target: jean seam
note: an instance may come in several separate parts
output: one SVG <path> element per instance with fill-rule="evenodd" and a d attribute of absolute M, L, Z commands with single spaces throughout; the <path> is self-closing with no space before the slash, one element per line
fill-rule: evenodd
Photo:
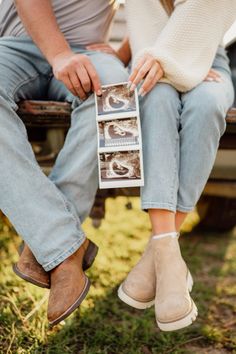
<path fill-rule="evenodd" d="M 177 164 L 177 160 L 176 162 L 177 156 L 177 147 L 179 140 L 180 139 L 176 137 L 175 142 L 175 150 L 174 157 L 175 161 L 174 174 L 172 183 L 171 188 L 171 193 L 170 197 L 173 202 L 174 196 L 174 188 L 177 175 L 177 169 L 178 171 Z"/>
<path fill-rule="evenodd" d="M 33 81 L 39 77 L 39 73 L 36 73 L 38 74 L 30 78 L 28 78 L 22 82 L 18 85 L 17 84 L 16 88 L 13 90 L 12 95 L 15 102 L 15 97 L 16 91 L 17 91 L 26 84 L 32 81 Z"/>
<path fill-rule="evenodd" d="M 52 182 L 54 185 L 56 189 L 56 192 L 59 197 L 62 201 L 64 206 L 65 211 L 72 216 L 72 217 L 76 224 L 77 229 L 81 232 L 80 228 L 81 224 L 79 219 L 78 217 L 78 221 L 72 212 L 71 211 L 69 207 L 68 208 L 69 204 L 67 202 L 65 197 L 62 192 L 59 191 L 56 185 Z"/>

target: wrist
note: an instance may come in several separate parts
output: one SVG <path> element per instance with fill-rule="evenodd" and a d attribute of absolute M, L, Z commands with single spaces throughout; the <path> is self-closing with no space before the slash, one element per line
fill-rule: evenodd
<path fill-rule="evenodd" d="M 62 58 L 66 58 L 72 56 L 74 54 L 73 52 L 67 43 L 66 44 L 66 45 L 60 48 L 55 48 L 52 52 L 47 55 L 47 59 L 51 66 L 53 67 L 57 61 L 58 60 Z"/>
<path fill-rule="evenodd" d="M 49 62 L 52 67 L 53 69 L 59 61 L 64 60 L 68 58 L 72 58 L 70 57 L 74 55 L 74 53 L 70 48 L 65 50 L 64 50 L 53 54 L 50 59 Z"/>

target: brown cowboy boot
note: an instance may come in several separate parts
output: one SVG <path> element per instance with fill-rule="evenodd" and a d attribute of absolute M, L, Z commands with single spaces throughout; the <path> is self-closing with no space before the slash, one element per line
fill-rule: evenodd
<path fill-rule="evenodd" d="M 21 278 L 37 286 L 44 288 L 50 288 L 50 274 L 44 270 L 42 266 L 38 263 L 35 257 L 27 245 L 23 243 L 23 247 L 20 248 L 20 256 L 19 260 L 13 267 L 13 271 Z M 98 251 L 98 247 L 90 240 L 86 239 L 85 244 L 86 250 L 85 255 L 83 261 L 83 270 L 90 268 L 94 261 Z"/>
<path fill-rule="evenodd" d="M 49 275 L 37 261 L 35 257 L 28 246 L 24 243 L 20 257 L 17 263 L 13 265 L 13 270 L 17 276 L 18 275 L 21 278 L 37 286 L 44 288 L 50 288 L 50 277 Z"/>
<path fill-rule="evenodd" d="M 90 286 L 90 282 L 84 272 L 82 268 L 83 261 L 86 250 L 86 240 L 82 246 L 72 255 L 59 265 L 50 272 L 51 280 L 51 288 L 49 297 L 48 308 L 48 317 L 49 323 L 52 327 L 57 324 L 69 316 L 82 302 L 86 296 L 89 290 Z"/>

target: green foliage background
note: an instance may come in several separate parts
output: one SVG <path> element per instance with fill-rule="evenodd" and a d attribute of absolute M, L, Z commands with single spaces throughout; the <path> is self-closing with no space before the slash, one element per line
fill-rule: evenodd
<path fill-rule="evenodd" d="M 117 297 L 116 293 L 119 285 L 133 265 L 137 262 L 144 248 L 150 233 L 150 229 L 147 215 L 139 210 L 139 198 L 132 198 L 133 209 L 129 211 L 125 208 L 126 198 L 108 199 L 106 219 L 98 231 L 91 226 L 91 220 L 87 220 L 84 226 L 87 236 L 99 245 L 100 251 L 93 267 L 88 273 L 92 284 L 89 294 L 81 306 L 70 318 L 52 330 L 48 329 L 46 317 L 47 291 L 35 287 L 17 278 L 12 271 L 11 266 L 18 258 L 17 249 L 21 241 L 9 223 L 2 217 L 0 221 L 0 353 L 32 353 L 63 354 L 67 353 L 96 354 L 183 353 L 236 353 L 236 234 L 203 234 L 196 230 L 191 232 L 192 226 L 198 222 L 197 214 L 192 213 L 184 226 L 181 244 L 184 256 L 195 279 L 195 285 L 192 295 L 199 309 L 199 317 L 191 327 L 181 331 L 170 333 L 161 333 L 156 327 L 153 309 L 142 311 L 135 310 L 122 303 Z"/>

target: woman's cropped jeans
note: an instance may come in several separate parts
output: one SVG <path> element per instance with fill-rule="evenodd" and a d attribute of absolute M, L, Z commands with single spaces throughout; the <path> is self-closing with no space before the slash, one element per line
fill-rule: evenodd
<path fill-rule="evenodd" d="M 194 208 L 203 190 L 212 169 L 215 160 L 220 138 L 225 131 L 226 123 L 225 119 L 227 111 L 233 103 L 234 93 L 227 56 L 223 48 L 219 47 L 213 66 L 220 74 L 223 82 L 204 82 L 189 92 L 180 95 L 171 85 L 160 83 L 145 97 L 140 99 L 143 143 L 145 185 L 142 189 L 141 200 L 143 209 L 164 209 L 172 211 L 190 212 Z"/>

